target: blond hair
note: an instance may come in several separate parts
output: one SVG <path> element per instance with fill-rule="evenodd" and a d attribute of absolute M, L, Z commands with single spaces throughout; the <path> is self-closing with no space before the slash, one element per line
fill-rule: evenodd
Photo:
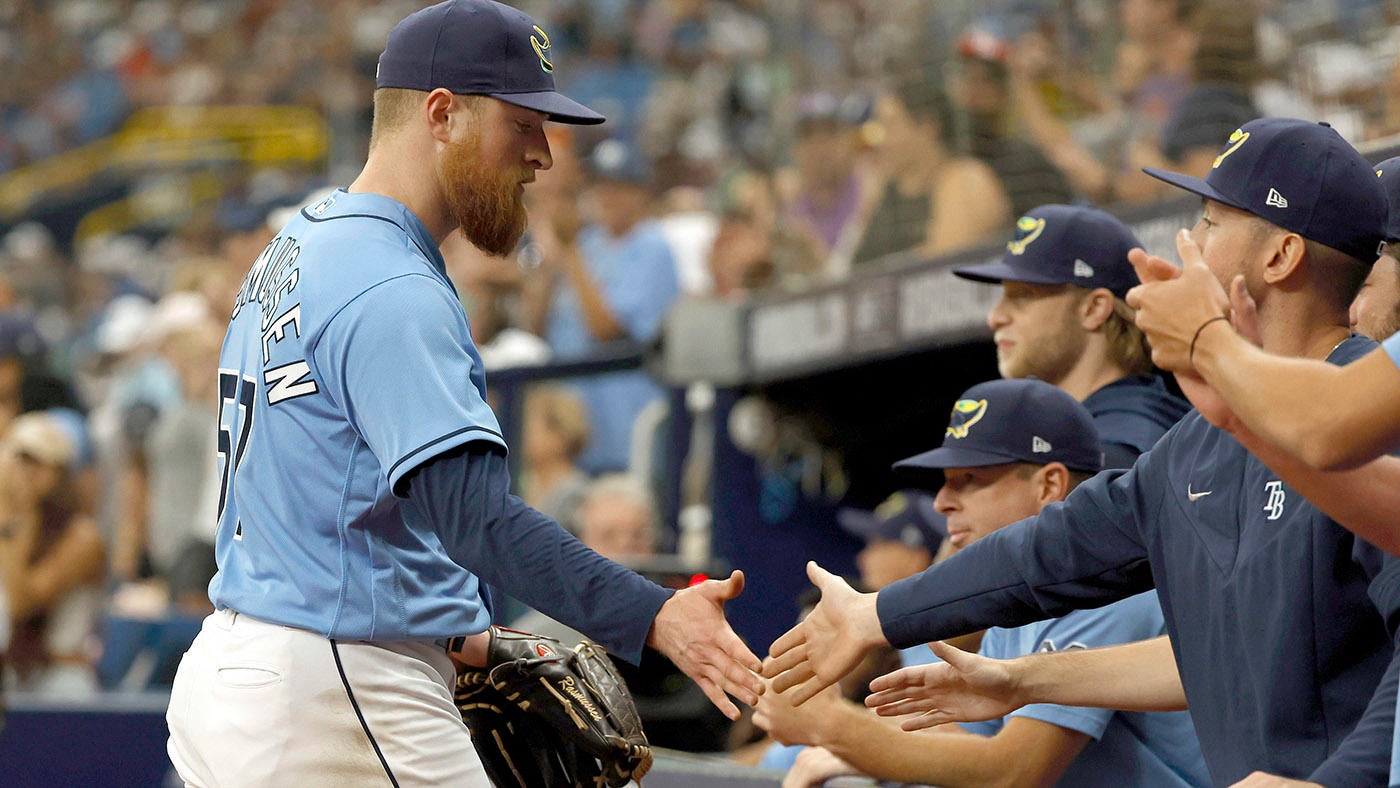
<path fill-rule="evenodd" d="M 384 135 L 406 125 L 420 108 L 428 92 L 404 88 L 380 88 L 373 93 L 373 114 L 369 147 L 372 151 L 377 143 Z M 478 112 L 484 95 L 455 95 L 460 101 L 460 105 L 474 116 Z"/>
<path fill-rule="evenodd" d="M 1129 375 L 1139 376 L 1153 373 L 1154 367 L 1151 358 L 1151 347 L 1145 335 L 1136 325 L 1134 310 L 1121 298 L 1113 296 L 1113 312 L 1104 323 L 1102 329 L 1112 360 L 1117 364 Z"/>

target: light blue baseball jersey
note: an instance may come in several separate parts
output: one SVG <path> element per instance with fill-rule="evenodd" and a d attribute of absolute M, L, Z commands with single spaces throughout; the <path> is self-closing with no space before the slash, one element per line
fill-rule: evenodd
<path fill-rule="evenodd" d="M 1385 339 L 1381 344 L 1384 349 L 1397 367 L 1400 367 L 1400 333 L 1396 333 Z"/>
<path fill-rule="evenodd" d="M 1000 720 L 962 724 L 968 731 L 988 736 L 995 735 L 1012 716 L 1034 719 L 1086 734 L 1093 738 L 1058 781 L 1059 786 L 1116 786 L 1150 788 L 1165 786 L 1209 786 L 1211 782 L 1188 712 L 1142 713 L 1033 703 Z M 1098 609 L 1074 611 L 1060 618 L 1009 629 L 991 628 L 986 632 L 979 652 L 995 659 L 1009 659 L 1033 653 L 1097 647 L 1149 639 L 1165 633 L 1165 622 L 1155 592 L 1145 592 Z"/>
<path fill-rule="evenodd" d="M 1393 788 L 1400 788 L 1400 725 L 1395 725 L 1393 729 L 1389 784 Z M 1400 333 L 1393 334 L 1382 342 L 1382 346 L 1395 365 L 1400 368 Z M 1400 698 L 1397 698 L 1396 719 L 1400 719 Z"/>
<path fill-rule="evenodd" d="M 214 603 L 267 621 L 311 630 L 332 638 L 363 640 L 433 639 L 485 630 L 490 619 L 475 576 L 450 559 L 438 535 L 420 518 L 405 520 L 395 486 L 423 462 L 469 441 L 487 441 L 505 447 L 500 428 L 485 400 L 485 379 L 464 313 L 436 245 L 423 224 L 403 205 L 387 197 L 341 191 L 301 211 L 257 258 L 240 290 L 221 353 L 219 446 L 223 484 L 216 549 L 219 570 L 209 588 Z"/>

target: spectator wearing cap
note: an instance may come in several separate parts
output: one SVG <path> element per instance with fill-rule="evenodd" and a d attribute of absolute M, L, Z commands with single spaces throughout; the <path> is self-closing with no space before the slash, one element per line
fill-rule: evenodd
<path fill-rule="evenodd" d="M 1388 201 L 1371 164 L 1328 125 L 1264 117 L 1232 132 L 1206 179 L 1159 171 L 1152 173 L 1204 198 L 1202 220 L 1177 236 L 1183 267 L 1137 252 L 1133 258 L 1145 281 L 1129 297 L 1162 365 L 1186 384 L 1208 383 L 1217 396 L 1202 401 L 1205 412 L 1231 428 L 1214 427 L 1201 412 L 1189 413 L 1126 473 L 1103 473 L 1081 484 L 1064 504 L 1045 508 L 1034 520 L 994 533 L 914 578 L 886 587 L 875 600 L 840 591 L 838 579 L 811 569 L 824 594 L 811 626 L 784 636 L 773 652 L 774 674 L 803 667 L 781 647 L 805 636 L 805 652 L 822 660 L 821 676 L 870 647 L 909 645 L 987 625 L 1015 625 L 1110 603 L 1155 587 L 1162 604 L 1181 687 L 1167 708 L 1189 708 L 1214 783 L 1286 784 L 1267 775 L 1325 785 L 1380 785 L 1390 769 L 1397 665 L 1392 623 L 1400 609 L 1396 559 L 1380 548 L 1399 549 L 1387 494 L 1396 488 L 1394 458 L 1367 459 L 1396 445 L 1396 364 L 1369 339 L 1349 335 L 1346 312 L 1385 233 Z M 1228 286 L 1246 334 L 1230 330 Z M 1307 464 L 1331 467 L 1346 461 L 1346 472 L 1316 473 Z M 826 678 L 795 691 L 805 698 Z M 794 683 L 776 674 L 773 685 L 780 690 Z M 1127 686 L 1141 698 L 1141 680 Z M 842 622 L 820 632 L 817 623 Z"/>
<path fill-rule="evenodd" d="M 1377 164 L 1377 175 L 1388 196 L 1390 209 L 1387 220 L 1385 241 L 1375 262 L 1350 307 L 1349 322 L 1353 331 L 1379 342 L 1400 331 L 1400 261 L 1397 257 L 1400 241 L 1400 157 L 1394 157 Z"/>
<path fill-rule="evenodd" d="M 13 635 L 6 659 L 19 688 L 42 692 L 68 693 L 95 689 L 95 680 L 83 648 L 100 608 L 105 546 L 93 518 L 80 512 L 71 470 L 79 449 L 70 432 L 50 413 L 34 412 L 16 417 L 6 428 L 0 442 L 0 579 L 7 603 Z"/>
<path fill-rule="evenodd" d="M 599 143 L 587 158 L 586 167 L 594 180 L 591 192 L 596 221 L 581 227 L 577 212 L 566 205 L 551 213 L 549 222 L 540 224 L 534 235 L 542 254 L 541 271 L 529 298 L 532 325 L 541 329 L 557 360 L 576 360 L 597 354 L 615 342 L 646 346 L 658 338 L 664 317 L 681 293 L 675 259 L 660 225 L 651 216 L 654 199 L 651 167 L 635 146 L 616 138 Z M 625 470 L 629 466 L 633 424 L 641 410 L 661 396 L 661 388 L 642 371 L 625 371 L 581 378 L 574 383 L 589 412 L 591 436 L 578 465 L 591 474 Z"/>
<path fill-rule="evenodd" d="M 946 732 L 902 732 L 863 708 L 823 693 L 797 708 L 784 694 L 769 692 L 760 698 L 756 720 L 781 741 L 806 743 L 826 750 L 799 756 L 795 769 L 808 769 L 807 760 L 821 764 L 820 774 L 802 773 L 803 780 L 860 772 L 884 780 L 932 784 L 949 788 L 992 784 L 1086 786 L 1204 786 L 1210 783 L 1189 717 L 1183 713 L 1141 713 L 1047 705 L 1028 706 L 999 719 L 962 726 L 975 737 Z M 934 505 L 947 519 L 948 540 L 962 548 L 1065 499 L 1075 487 L 1101 469 L 1101 445 L 1090 414 L 1068 394 L 1040 380 L 989 381 L 968 389 L 954 405 L 941 447 L 895 463 L 896 472 L 922 487 L 942 477 Z M 1158 637 L 1166 630 L 1156 593 L 1148 591 L 1095 610 L 1074 611 L 1060 618 L 1013 628 L 990 628 L 981 642 L 980 653 L 1000 658 L 1097 647 Z"/>
<path fill-rule="evenodd" d="M 1005 379 L 1033 376 L 1065 390 L 1089 409 L 1104 443 L 1106 467 L 1128 467 L 1188 410 L 1186 404 L 1168 391 L 1153 367 L 1149 349 L 1123 297 L 1138 280 L 1126 255 L 1141 244 L 1121 221 L 1104 211 L 1089 207 L 1045 204 L 1020 217 L 1001 261 L 955 268 L 954 275 L 974 281 L 1001 284 L 1003 296 L 988 314 L 987 323 L 994 333 L 999 371 Z"/>
<path fill-rule="evenodd" d="M 932 563 L 947 535 L 945 517 L 936 511 L 932 495 L 917 490 L 895 492 L 872 511 L 848 508 L 837 512 L 838 521 L 844 529 L 862 538 L 867 543 L 857 556 L 857 565 L 860 570 L 862 583 L 869 588 L 878 589 L 924 569 Z"/>
<path fill-rule="evenodd" d="M 908 74 L 883 93 L 875 103 L 874 119 L 879 139 L 876 149 L 876 163 L 882 183 L 879 197 L 875 200 L 852 258 L 855 267 L 891 255 L 905 253 L 933 256 L 968 247 L 991 238 L 1011 215 L 1009 201 L 994 172 L 984 163 L 958 152 L 953 145 L 954 131 L 951 106 L 944 92 L 921 74 Z"/>

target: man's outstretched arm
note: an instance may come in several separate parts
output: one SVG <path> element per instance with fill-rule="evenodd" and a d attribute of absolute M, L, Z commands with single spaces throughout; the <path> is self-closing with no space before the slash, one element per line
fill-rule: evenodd
<path fill-rule="evenodd" d="M 903 717 L 901 728 L 912 731 L 947 723 L 997 719 L 1027 704 L 1045 703 L 1139 711 L 1185 711 L 1186 699 L 1168 636 L 1102 648 L 1065 650 L 1047 654 L 1034 654 L 1007 660 L 993 659 L 939 642 L 930 645 L 943 662 L 900 669 L 874 679 L 866 704 L 883 717 Z"/>

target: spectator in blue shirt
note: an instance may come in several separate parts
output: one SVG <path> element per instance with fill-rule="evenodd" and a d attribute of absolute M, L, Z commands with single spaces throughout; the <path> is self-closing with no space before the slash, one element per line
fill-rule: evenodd
<path fill-rule="evenodd" d="M 598 143 L 587 162 L 595 183 L 592 193 L 597 222 L 580 227 L 576 212 L 563 205 L 550 212 L 551 222 L 539 228 L 535 240 L 541 246 L 545 276 L 540 278 L 547 292 L 533 295 L 536 312 L 547 302 L 547 313 L 535 319 L 558 360 L 575 360 L 597 355 L 613 343 L 651 344 L 658 338 L 665 315 L 681 292 L 673 253 L 659 225 L 649 217 L 654 197 L 651 188 L 652 171 L 638 151 L 617 139 Z M 592 474 L 627 469 L 633 422 L 642 409 L 661 395 L 661 388 L 642 371 L 625 371 L 577 379 L 577 390 L 589 410 L 592 437 L 579 460 L 580 467 Z"/>

